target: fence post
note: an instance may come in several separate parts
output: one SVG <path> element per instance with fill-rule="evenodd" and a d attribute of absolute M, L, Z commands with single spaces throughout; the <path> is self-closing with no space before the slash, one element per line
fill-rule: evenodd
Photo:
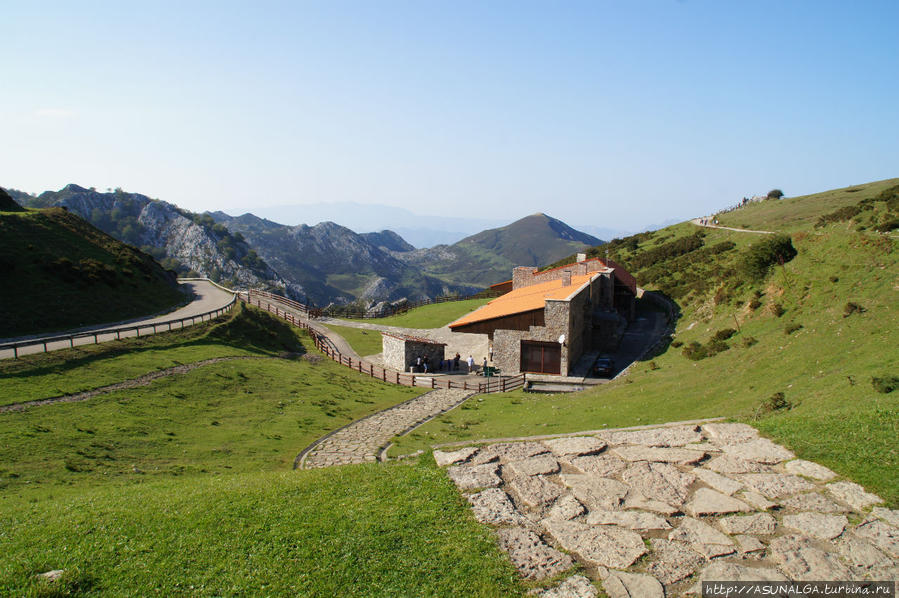
<path fill-rule="evenodd" d="M 93 335 L 95 343 L 96 344 L 98 344 L 98 334 L 95 332 Z"/>
<path fill-rule="evenodd" d="M 412 387 L 415 387 L 415 383 L 416 377 L 413 373 L 412 378 Z"/>
<path fill-rule="evenodd" d="M 69 337 L 70 343 L 70 348 L 73 348 L 74 346 L 73 340 L 73 336 L 71 336 Z"/>

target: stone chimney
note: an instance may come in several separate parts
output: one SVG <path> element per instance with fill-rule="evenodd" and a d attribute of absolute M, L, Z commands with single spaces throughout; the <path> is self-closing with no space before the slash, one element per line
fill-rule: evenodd
<path fill-rule="evenodd" d="M 513 289 L 516 289 L 529 286 L 535 284 L 534 275 L 537 271 L 537 267 L 530 267 L 520 266 L 513 269 Z"/>
<path fill-rule="evenodd" d="M 572 282 L 572 274 L 570 270 L 566 270 L 562 272 L 562 286 L 565 287 L 570 286 Z"/>
<path fill-rule="evenodd" d="M 582 262 L 586 261 L 587 258 L 586 253 L 577 253 L 577 262 Z"/>

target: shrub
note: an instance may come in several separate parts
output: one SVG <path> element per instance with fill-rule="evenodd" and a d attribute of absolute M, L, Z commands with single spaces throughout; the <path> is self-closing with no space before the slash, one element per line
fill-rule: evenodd
<path fill-rule="evenodd" d="M 758 410 L 758 414 L 772 413 L 772 412 L 791 409 L 793 407 L 792 403 L 787 400 L 783 392 L 776 392 L 761 403 Z"/>
<path fill-rule="evenodd" d="M 742 343 L 745 348 L 748 348 L 756 344 L 757 344 L 758 340 L 755 337 L 749 336 L 745 337 L 744 336 Z"/>
<path fill-rule="evenodd" d="M 830 282 L 835 283 L 839 281 L 839 277 L 833 275 L 829 277 Z"/>
<path fill-rule="evenodd" d="M 726 329 L 719 330 L 712 336 L 713 340 L 718 341 L 723 341 L 728 339 L 732 337 L 737 331 L 731 328 L 724 328 Z"/>
<path fill-rule="evenodd" d="M 671 345 L 672 347 L 677 348 L 681 347 L 683 344 L 683 342 L 679 340 L 676 340 L 671 343 Z"/>
<path fill-rule="evenodd" d="M 710 357 L 727 350 L 730 348 L 728 344 L 722 340 L 712 339 L 707 343 L 706 348 L 706 354 Z"/>
<path fill-rule="evenodd" d="M 804 327 L 800 324 L 794 322 L 789 324 L 784 328 L 784 333 L 788 335 L 793 333 L 803 328 Z"/>
<path fill-rule="evenodd" d="M 873 387 L 876 392 L 886 394 L 891 392 L 899 387 L 899 377 L 895 376 L 885 376 L 880 378 L 876 377 L 872 377 L 871 381 Z"/>
<path fill-rule="evenodd" d="M 850 301 L 845 304 L 843 312 L 843 318 L 848 317 L 856 313 L 860 314 L 865 312 L 867 310 L 859 304 Z"/>
<path fill-rule="evenodd" d="M 653 371 L 660 369 L 656 362 L 654 361 L 650 361 L 648 365 L 650 370 L 654 370 Z"/>
<path fill-rule="evenodd" d="M 783 191 L 779 189 L 772 189 L 767 193 L 766 198 L 769 199 L 781 199 L 784 195 Z"/>
<path fill-rule="evenodd" d="M 780 317 L 784 315 L 786 311 L 782 304 L 778 303 L 774 303 L 771 307 L 771 311 L 776 317 Z"/>
<path fill-rule="evenodd" d="M 876 231 L 886 233 L 899 228 L 899 218 L 890 218 L 880 224 L 876 225 L 874 228 Z"/>
<path fill-rule="evenodd" d="M 758 299 L 754 298 L 749 301 L 748 305 L 747 305 L 750 310 L 754 311 L 758 309 L 761 305 L 761 303 Z"/>
<path fill-rule="evenodd" d="M 815 224 L 815 228 L 820 228 L 832 222 L 839 222 L 849 220 L 855 217 L 862 211 L 862 207 L 855 205 L 840 208 L 831 213 L 820 216 Z"/>
<path fill-rule="evenodd" d="M 778 264 L 782 265 L 790 261 L 797 255 L 797 251 L 793 245 L 791 238 L 787 235 L 772 235 L 758 242 L 745 251 L 740 262 L 740 266 L 743 273 L 749 280 L 759 281 L 764 279 L 774 265 Z"/>
<path fill-rule="evenodd" d="M 704 346 L 695 341 L 692 341 L 687 345 L 683 347 L 682 354 L 689 359 L 696 361 L 706 358 L 708 355 Z"/>

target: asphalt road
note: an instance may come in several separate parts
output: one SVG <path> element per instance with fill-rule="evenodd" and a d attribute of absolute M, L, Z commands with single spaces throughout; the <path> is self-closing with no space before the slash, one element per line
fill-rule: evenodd
<path fill-rule="evenodd" d="M 225 306 L 232 301 L 233 295 L 215 286 L 207 281 L 188 281 L 179 283 L 188 289 L 194 298 L 190 303 L 174 311 L 155 316 L 99 325 L 37 336 L 0 339 L 0 343 L 31 341 L 33 344 L 18 348 L 18 355 L 24 355 L 43 352 L 43 339 L 66 334 L 85 332 L 96 332 L 98 341 L 105 342 L 117 339 L 116 333 L 103 332 L 123 326 L 148 326 L 139 332 L 143 336 L 154 333 L 151 325 L 182 318 L 188 318 L 212 311 Z M 47 342 L 47 350 L 51 351 L 71 347 L 68 340 Z M 73 340 L 76 346 L 94 343 L 94 335 Z M 13 349 L 0 350 L 0 359 L 13 357 Z M 135 330 L 120 333 L 122 338 L 133 337 L 138 334 Z M 161 326 L 158 331 L 167 331 L 169 327 Z M 173 329 L 178 329 L 179 325 L 175 324 Z M 188 320 L 185 325 L 192 325 Z"/>

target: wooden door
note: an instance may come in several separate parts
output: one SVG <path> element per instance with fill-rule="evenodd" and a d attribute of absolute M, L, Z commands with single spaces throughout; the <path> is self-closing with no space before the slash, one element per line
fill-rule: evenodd
<path fill-rule="evenodd" d="M 532 341 L 521 341 L 521 360 L 520 371 L 532 373 L 560 374 L 561 362 L 561 346 L 556 343 L 551 343 Z"/>

